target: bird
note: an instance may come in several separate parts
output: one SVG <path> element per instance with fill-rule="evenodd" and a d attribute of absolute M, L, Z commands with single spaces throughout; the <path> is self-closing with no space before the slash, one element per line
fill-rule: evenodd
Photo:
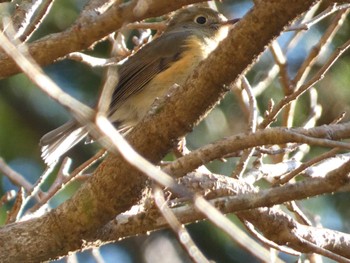
<path fill-rule="evenodd" d="M 211 52 L 216 48 L 219 42 L 227 36 L 229 25 L 236 23 L 239 19 L 228 20 L 225 16 L 213 9 L 201 6 L 191 6 L 179 10 L 170 18 L 164 31 L 161 35 L 143 46 L 136 52 L 128 57 L 125 62 L 118 66 L 119 81 L 113 92 L 108 112 L 108 119 L 120 130 L 130 129 L 135 126 L 148 112 L 156 98 L 163 97 L 172 86 L 177 85 L 181 86 L 202 60 L 206 59 Z M 48 165 L 56 163 L 62 155 L 88 135 L 87 127 L 81 126 L 76 120 L 72 120 L 43 136 L 40 140 L 43 161 Z"/>

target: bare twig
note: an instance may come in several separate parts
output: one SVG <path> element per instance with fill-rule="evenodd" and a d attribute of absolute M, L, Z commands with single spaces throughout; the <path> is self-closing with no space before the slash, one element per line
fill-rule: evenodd
<path fill-rule="evenodd" d="M 270 49 L 275 61 L 279 68 L 280 80 L 283 90 L 285 95 L 289 95 L 291 93 L 290 86 L 290 79 L 287 68 L 287 59 L 284 54 L 277 40 L 273 40 L 271 44 Z"/>
<path fill-rule="evenodd" d="M 115 148 L 121 153 L 124 158 L 134 166 L 151 178 L 163 186 L 170 188 L 172 192 L 182 196 L 190 197 L 193 194 L 191 194 L 176 183 L 173 178 L 159 169 L 136 152 L 128 143 L 105 116 L 97 114 L 96 119 L 96 123 L 101 132 L 107 138 L 101 138 L 99 142 L 107 149 L 112 152 L 116 152 Z"/>
<path fill-rule="evenodd" d="M 242 220 L 244 224 L 249 231 L 254 236 L 264 244 L 267 246 L 275 249 L 288 254 L 296 256 L 300 256 L 301 254 L 301 253 L 287 247 L 281 246 L 267 239 L 257 231 L 256 230 L 254 227 L 254 225 L 247 221 L 243 220 Z"/>
<path fill-rule="evenodd" d="M 321 116 L 322 112 L 322 108 L 320 104 L 318 104 L 318 93 L 317 89 L 313 88 L 310 88 L 308 92 L 309 96 L 309 114 L 308 116 L 302 125 L 302 127 L 306 128 L 310 128 L 315 126 L 317 121 Z"/>
<path fill-rule="evenodd" d="M 117 84 L 119 80 L 117 68 L 111 66 L 106 70 L 103 83 L 96 110 L 100 114 L 107 116 L 108 114 L 109 106 L 111 102 L 112 95 Z M 122 38 L 112 39 L 114 38 L 109 38 L 112 43 L 112 47 L 110 52 L 110 56 L 115 58 L 118 52 L 118 47 L 124 44 L 122 43 L 124 42 Z"/>
<path fill-rule="evenodd" d="M 24 52 L 25 54 L 21 53 L 8 39 L 4 34 L 0 32 L 0 41 L 2 44 L 2 49 L 14 59 L 17 64 L 23 71 L 42 91 L 55 100 L 71 112 L 73 116 L 77 118 L 77 120 L 85 124 L 92 115 L 92 109 L 88 107 L 72 97 L 65 93 L 46 75 L 35 61 L 30 57 L 28 53 Z M 24 46 L 22 46 L 23 51 Z"/>
<path fill-rule="evenodd" d="M 341 263 L 350 263 L 350 259 L 348 259 L 329 250 L 321 247 L 300 236 L 296 235 L 296 237 L 300 243 L 311 250 L 318 254 L 329 258 Z"/>
<path fill-rule="evenodd" d="M 253 87 L 254 96 L 257 96 L 264 92 L 266 89 L 272 82 L 275 78 L 279 72 L 279 68 L 278 65 L 274 64 L 268 71 L 265 75 L 265 77 L 256 84 Z"/>
<path fill-rule="evenodd" d="M 23 187 L 20 187 L 19 192 L 18 190 L 17 197 L 15 203 L 12 208 L 8 215 L 6 222 L 6 224 L 9 224 L 18 221 L 22 212 L 23 212 L 24 206 L 23 201 L 25 197 L 25 191 Z"/>
<path fill-rule="evenodd" d="M 5 176 L 14 184 L 19 187 L 23 187 L 27 192 L 31 191 L 32 187 L 32 184 L 25 179 L 22 175 L 18 173 L 9 166 L 6 163 L 1 157 L 0 159 L 0 172 Z"/>
<path fill-rule="evenodd" d="M 301 173 L 301 172 L 315 164 L 319 163 L 319 162 L 331 157 L 335 155 L 340 149 L 339 148 L 335 148 L 331 150 L 330 151 L 316 157 L 309 161 L 305 163 L 304 163 L 297 168 L 291 172 L 285 175 L 279 179 L 274 183 L 274 185 L 283 184 L 287 183 L 289 181 L 297 175 Z"/>
<path fill-rule="evenodd" d="M 7 191 L 0 199 L 0 208 L 5 204 L 10 201 L 14 199 L 16 196 L 16 191 L 14 190 L 9 190 L 11 191 Z"/>
<path fill-rule="evenodd" d="M 44 172 L 39 178 L 25 198 L 23 198 L 22 203 L 23 207 L 26 206 L 30 199 L 37 194 L 40 190 L 40 188 L 53 170 L 54 166 L 50 166 L 52 167 L 47 167 Z M 17 215 L 20 216 L 22 216 L 22 214 Z M 23 212 L 22 210 L 21 212 Z"/>
<path fill-rule="evenodd" d="M 335 62 L 350 46 L 350 40 L 349 40 L 335 51 L 321 68 L 309 81 L 304 84 L 293 93 L 290 95 L 283 98 L 279 103 L 274 106 L 272 110 L 266 118 L 260 123 L 259 128 L 260 129 L 267 127 L 275 118 L 280 111 L 288 105 L 288 104 L 296 99 L 311 87 L 317 83 L 324 78 L 324 76 Z"/>
<path fill-rule="evenodd" d="M 16 37 L 18 37 L 21 41 L 26 42 L 40 26 L 44 18 L 46 17 L 50 10 L 53 4 L 54 0 L 42 0 L 43 2 L 40 7 L 40 9 L 36 12 L 35 16 L 29 24 L 24 27 L 21 33 L 22 34 L 17 34 Z"/>
<path fill-rule="evenodd" d="M 194 206 L 202 212 L 206 211 L 205 215 L 206 215 L 208 219 L 212 221 L 216 226 L 222 229 L 226 233 L 236 242 L 243 248 L 248 251 L 253 255 L 260 259 L 260 260 L 269 261 L 270 258 L 269 251 L 260 245 L 243 231 L 234 224 L 218 210 L 212 204 L 202 197 L 198 196 L 194 201 Z M 284 262 L 277 258 L 275 262 Z"/>
<path fill-rule="evenodd" d="M 249 132 L 254 132 L 256 131 L 257 119 L 258 114 L 257 111 L 257 103 L 252 91 L 252 89 L 247 79 L 243 76 L 242 79 L 242 85 L 248 97 L 249 105 L 249 115 L 248 122 Z M 253 153 L 255 149 L 256 148 L 250 148 L 252 149 L 247 149 L 243 151 L 242 155 L 232 175 L 235 178 L 242 178 L 245 170 L 247 168 L 248 162 Z"/>
<path fill-rule="evenodd" d="M 303 83 L 307 77 L 312 67 L 321 53 L 332 40 L 337 32 L 345 21 L 346 16 L 349 12 L 349 10 L 342 10 L 334 17 L 330 25 L 321 38 L 317 44 L 312 49 L 309 53 L 308 57 L 304 61 L 293 80 L 292 81 L 294 88 L 292 89 L 296 89 L 300 87 L 301 83 Z"/>
<path fill-rule="evenodd" d="M 96 263 L 105 263 L 105 262 L 102 256 L 99 248 L 92 248 L 91 251 L 91 253 Z"/>
<path fill-rule="evenodd" d="M 350 4 L 342 4 L 340 5 L 336 3 L 334 3 L 321 13 L 312 19 L 300 25 L 294 26 L 287 29 L 288 31 L 301 30 L 307 30 L 312 26 L 319 22 L 323 19 L 327 17 L 335 12 L 341 11 L 345 9 L 349 9 L 350 8 Z"/>
<path fill-rule="evenodd" d="M 11 21 L 7 21 L 5 25 L 4 24 L 5 32 L 8 27 L 11 22 L 10 28 L 12 26 L 15 33 L 14 38 L 19 40 L 24 41 L 28 40 L 29 38 L 39 26 L 47 14 L 53 4 L 54 0 L 23 0 L 20 5 L 16 7 L 13 15 Z"/>
<path fill-rule="evenodd" d="M 186 250 L 188 254 L 194 261 L 199 263 L 201 262 L 205 263 L 209 263 L 209 261 L 201 252 L 197 246 L 196 246 L 186 228 L 178 221 L 176 217 L 172 211 L 168 206 L 164 196 L 164 194 L 161 188 L 157 186 L 154 186 L 154 199 L 157 206 L 159 210 L 172 229 L 177 235 L 180 242 Z"/>
<path fill-rule="evenodd" d="M 261 94 L 271 83 L 275 78 L 279 72 L 280 67 L 278 65 L 274 64 L 268 71 L 268 72 L 263 80 L 259 81 L 256 85 L 253 86 L 254 95 L 257 96 Z M 297 31 L 288 41 L 285 45 L 283 51 L 286 53 L 297 43 L 301 36 L 301 31 Z M 302 19 L 301 23 L 303 23 L 311 19 L 317 10 L 319 6 L 320 2 L 319 2 L 311 8 L 304 16 Z"/>
<path fill-rule="evenodd" d="M 37 0 L 31 1 L 25 0 L 20 4 L 22 5 L 18 5 L 12 17 L 12 21 L 14 29 L 16 33 L 15 38 L 19 38 L 23 33 L 30 23 L 30 21 L 34 15 L 34 14 L 40 6 L 42 2 L 42 0 Z M 6 28 L 7 26 L 8 25 L 3 26 Z"/>
<path fill-rule="evenodd" d="M 82 164 L 77 168 L 69 175 L 65 176 L 63 176 L 68 168 L 69 167 L 69 163 L 68 159 L 62 163 L 60 170 L 62 170 L 62 176 L 59 177 L 60 180 L 56 180 L 51 186 L 44 197 L 32 207 L 28 211 L 32 213 L 37 210 L 41 208 L 40 207 L 44 205 L 52 198 L 58 193 L 64 189 L 68 184 L 78 178 L 84 171 L 90 167 L 99 160 L 105 156 L 106 152 L 105 150 L 101 150 L 91 158 Z"/>
<path fill-rule="evenodd" d="M 287 203 L 287 208 L 295 214 L 296 218 L 297 221 L 302 223 L 303 224 L 310 226 L 312 226 L 312 222 L 308 219 L 306 215 L 304 214 L 296 203 L 295 201 L 291 201 Z"/>
<path fill-rule="evenodd" d="M 291 82 L 290 77 L 288 73 L 287 66 L 287 60 L 284 54 L 283 53 L 282 49 L 276 40 L 272 42 L 270 49 L 276 63 L 279 67 L 280 82 L 283 89 L 284 96 L 287 96 L 293 93 L 293 88 L 290 83 Z M 281 126 L 287 127 L 291 127 L 294 116 L 295 104 L 295 102 L 292 102 L 285 106 L 282 117 L 282 122 Z M 283 160 L 283 156 L 279 156 L 282 158 Z"/>
<path fill-rule="evenodd" d="M 102 58 L 98 58 L 78 52 L 73 52 L 69 54 L 65 57 L 65 58 L 80 62 L 81 62 L 91 67 L 104 67 L 112 65 L 116 65 L 118 61 L 116 58 L 107 58 L 109 59 Z"/>

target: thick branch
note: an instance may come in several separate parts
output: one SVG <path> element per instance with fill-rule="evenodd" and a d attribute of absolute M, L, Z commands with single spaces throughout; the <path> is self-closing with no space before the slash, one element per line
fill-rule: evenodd
<path fill-rule="evenodd" d="M 345 162 L 342 166 L 330 172 L 324 177 L 310 178 L 300 182 L 288 184 L 270 189 L 260 190 L 246 183 L 224 176 L 191 173 L 180 180 L 182 185 L 195 191 L 206 195 L 207 199 L 211 199 L 211 203 L 224 214 L 236 212 L 243 219 L 248 220 L 268 238 L 278 244 L 286 244 L 290 247 L 305 253 L 313 253 L 312 249 L 301 245 L 299 241 L 294 238 L 296 235 L 342 256 L 350 258 L 350 235 L 328 229 L 302 225 L 283 213 L 274 209 L 255 209 L 259 207 L 269 207 L 289 201 L 303 199 L 321 194 L 337 192 L 350 186 L 350 182 L 348 174 L 350 170 L 350 162 Z M 144 212 L 131 215 L 122 214 L 101 229 L 91 241 L 98 240 L 108 242 L 167 227 L 167 223 L 154 206 Z M 177 206 L 172 209 L 179 221 L 185 224 L 205 219 L 192 205 Z"/>
<path fill-rule="evenodd" d="M 164 171 L 177 177 L 180 177 L 206 163 L 223 157 L 228 154 L 253 147 L 274 144 L 283 144 L 292 142 L 301 143 L 306 143 L 310 145 L 315 145 L 327 147 L 338 147 L 349 148 L 350 144 L 345 142 L 332 141 L 337 140 L 345 139 L 350 137 L 350 122 L 342 124 L 339 124 L 317 127 L 309 129 L 297 128 L 293 129 L 281 128 L 272 128 L 258 131 L 254 133 L 243 134 L 239 134 L 220 140 L 191 152 L 164 167 Z"/>

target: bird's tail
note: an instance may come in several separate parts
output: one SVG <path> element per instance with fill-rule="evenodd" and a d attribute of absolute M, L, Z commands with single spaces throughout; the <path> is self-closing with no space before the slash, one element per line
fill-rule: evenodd
<path fill-rule="evenodd" d="M 47 165 L 50 165 L 57 161 L 62 155 L 79 142 L 85 137 L 87 136 L 87 131 L 85 127 L 81 127 L 76 121 L 71 121 L 46 134 L 41 138 L 40 143 L 42 154 L 41 156 Z"/>

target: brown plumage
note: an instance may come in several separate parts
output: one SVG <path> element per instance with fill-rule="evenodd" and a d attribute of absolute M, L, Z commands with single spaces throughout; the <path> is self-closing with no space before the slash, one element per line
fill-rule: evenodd
<path fill-rule="evenodd" d="M 132 127 L 143 118 L 156 98 L 164 96 L 171 86 L 175 84 L 182 85 L 194 69 L 217 45 L 227 32 L 227 28 L 222 26 L 227 20 L 219 13 L 209 8 L 197 7 L 192 7 L 176 12 L 169 22 L 168 26 L 162 35 L 140 49 L 123 63 L 118 70 L 120 80 L 113 93 L 109 111 L 109 119 L 114 123 L 118 124 L 118 130 Z M 73 120 L 43 136 L 40 142 L 42 149 L 42 157 L 48 165 L 52 164 L 62 155 L 86 136 L 87 132 L 86 128 L 82 127 Z"/>

